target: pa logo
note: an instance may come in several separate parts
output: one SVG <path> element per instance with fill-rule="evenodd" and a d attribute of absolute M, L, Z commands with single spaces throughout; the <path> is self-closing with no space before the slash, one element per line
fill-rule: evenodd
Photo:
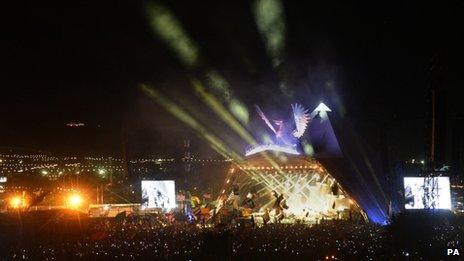
<path fill-rule="evenodd" d="M 450 256 L 459 256 L 460 254 L 458 249 L 454 248 L 452 249 L 448 248 L 447 251 L 447 255 Z"/>

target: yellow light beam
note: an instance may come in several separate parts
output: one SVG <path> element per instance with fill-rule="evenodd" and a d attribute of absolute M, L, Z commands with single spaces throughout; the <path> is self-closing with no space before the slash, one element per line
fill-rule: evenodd
<path fill-rule="evenodd" d="M 286 32 L 284 14 L 284 9 L 280 0 L 256 0 L 254 3 L 254 7 L 255 21 L 259 31 L 263 39 L 267 52 L 271 59 L 274 68 L 278 66 L 282 63 L 284 57 L 285 39 Z"/>
<path fill-rule="evenodd" d="M 257 143 L 256 141 L 247 131 L 224 107 L 214 96 L 206 92 L 206 91 L 202 84 L 196 79 L 191 80 L 193 86 L 195 90 L 210 108 L 230 127 L 242 138 L 248 143 L 252 145 L 256 145 Z M 265 152 L 261 153 L 268 162 L 275 168 L 280 172 L 281 172 L 279 165 Z"/>
<path fill-rule="evenodd" d="M 151 2 L 146 4 L 146 11 L 151 27 L 155 34 L 159 36 L 170 48 L 174 52 L 184 65 L 190 68 L 194 68 L 198 65 L 199 57 L 199 49 L 197 46 L 184 30 L 181 24 L 170 10 L 162 4 L 158 2 Z"/>
<path fill-rule="evenodd" d="M 200 48 L 198 46 L 188 35 L 185 31 L 180 22 L 168 8 L 159 2 L 151 2 L 146 5 L 146 11 L 151 28 L 155 35 L 157 35 L 176 55 L 183 64 L 190 69 L 199 67 L 201 56 Z M 248 123 L 249 118 L 249 114 L 248 110 L 240 100 L 233 97 L 233 93 L 228 82 L 215 70 L 208 70 L 205 75 L 208 81 L 209 86 L 219 95 L 222 100 L 228 103 L 230 111 L 243 123 Z"/>
<path fill-rule="evenodd" d="M 201 55 L 200 49 L 185 31 L 180 22 L 168 8 L 159 2 L 151 2 L 146 5 L 146 10 L 151 28 L 156 35 L 173 51 L 183 64 L 189 68 L 194 68 L 198 67 Z M 206 73 L 206 77 L 210 86 L 219 94 L 223 101 L 228 102 L 230 111 L 243 123 L 247 123 L 249 118 L 249 113 L 245 106 L 237 99 L 233 97 L 233 93 L 228 82 L 215 70 L 208 70 Z"/>
<path fill-rule="evenodd" d="M 248 143 L 252 145 L 256 145 L 257 143 L 255 140 L 229 112 L 224 107 L 214 96 L 206 92 L 206 91 L 202 84 L 196 79 L 192 79 L 191 81 L 197 94 L 201 95 L 200 96 L 211 109 L 226 123 L 242 138 Z"/>
<path fill-rule="evenodd" d="M 197 121 L 181 108 L 173 102 L 152 88 L 149 88 L 146 84 L 141 84 L 142 91 L 152 98 L 165 109 L 174 116 L 194 130 L 199 134 L 199 136 L 205 139 L 212 147 L 221 151 L 222 155 L 227 155 L 236 161 L 240 162 L 242 159 L 242 157 L 236 153 L 222 142 L 222 141 L 212 134 Z"/>

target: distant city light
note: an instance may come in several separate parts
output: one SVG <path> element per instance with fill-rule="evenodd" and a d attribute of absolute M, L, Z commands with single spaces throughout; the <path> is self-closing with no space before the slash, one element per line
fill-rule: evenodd
<path fill-rule="evenodd" d="M 425 164 L 425 161 L 423 160 L 421 160 L 421 164 Z"/>
<path fill-rule="evenodd" d="M 44 170 L 42 170 L 41 173 L 43 175 L 48 175 L 48 171 Z"/>
<path fill-rule="evenodd" d="M 83 123 L 69 122 L 71 123 L 67 123 L 66 126 L 69 127 L 82 127 L 86 125 Z"/>

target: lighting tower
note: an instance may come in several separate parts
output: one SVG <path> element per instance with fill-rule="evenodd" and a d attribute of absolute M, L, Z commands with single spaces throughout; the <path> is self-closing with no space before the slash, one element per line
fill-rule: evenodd
<path fill-rule="evenodd" d="M 185 172 L 189 173 L 191 170 L 191 158 L 190 145 L 190 141 L 189 139 L 185 139 L 184 142 L 184 166 Z"/>

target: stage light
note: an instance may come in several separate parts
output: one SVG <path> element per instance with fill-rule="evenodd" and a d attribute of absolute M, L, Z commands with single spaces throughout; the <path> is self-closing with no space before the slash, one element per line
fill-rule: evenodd
<path fill-rule="evenodd" d="M 27 202 L 26 201 L 23 197 L 19 196 L 13 196 L 9 201 L 11 207 L 15 209 L 22 208 L 20 207 L 25 207 L 27 206 Z"/>
<path fill-rule="evenodd" d="M 67 204 L 68 208 L 76 209 L 77 208 L 81 207 L 81 206 L 83 203 L 83 199 L 81 195 L 74 193 L 70 195 L 69 195 L 67 199 Z"/>
<path fill-rule="evenodd" d="M 107 176 L 106 177 L 107 171 L 104 169 L 98 169 L 97 174 L 98 172 L 98 175 L 102 178 L 106 178 Z"/>
<path fill-rule="evenodd" d="M 19 208 L 19 205 L 20 207 L 22 201 L 21 197 L 17 196 L 10 199 L 10 206 L 13 208 Z"/>

